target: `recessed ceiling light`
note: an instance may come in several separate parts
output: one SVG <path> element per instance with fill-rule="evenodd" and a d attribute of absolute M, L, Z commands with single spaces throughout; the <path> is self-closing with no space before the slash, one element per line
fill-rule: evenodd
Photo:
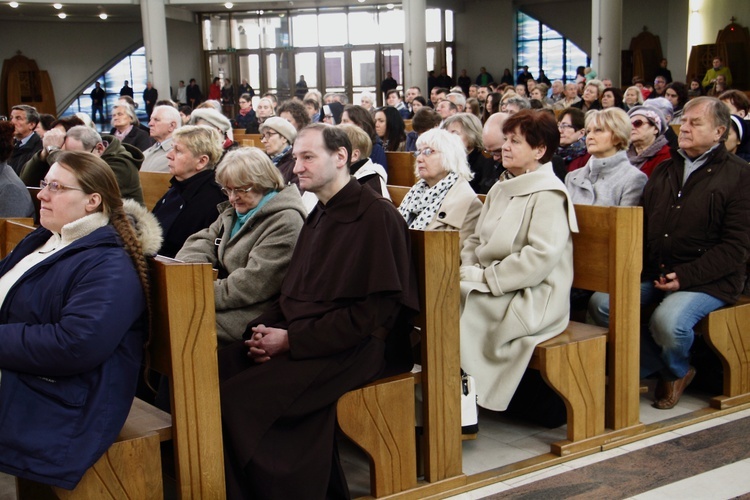
<path fill-rule="evenodd" d="M 9 3 L 9 6 L 14 9 L 19 7 L 19 3 L 14 1 L 13 1 Z"/>
<path fill-rule="evenodd" d="M 54 6 L 53 7 L 58 10 L 62 9 L 63 5 L 60 3 L 56 3 L 52 5 Z"/>
<path fill-rule="evenodd" d="M 60 12 L 58 15 L 59 18 L 61 19 L 65 19 L 67 16 L 64 12 Z"/>
<path fill-rule="evenodd" d="M 385 6 L 389 9 L 393 9 L 394 8 L 394 4 L 390 3 Z"/>
<path fill-rule="evenodd" d="M 109 16 L 105 13 L 101 13 L 100 15 L 99 13 L 99 18 L 103 20 L 106 20 L 108 17 Z"/>
<path fill-rule="evenodd" d="M 358 0 L 359 3 L 363 3 L 367 0 Z"/>
<path fill-rule="evenodd" d="M 232 9 L 234 5 L 230 2 L 227 2 L 223 5 L 228 9 Z"/>

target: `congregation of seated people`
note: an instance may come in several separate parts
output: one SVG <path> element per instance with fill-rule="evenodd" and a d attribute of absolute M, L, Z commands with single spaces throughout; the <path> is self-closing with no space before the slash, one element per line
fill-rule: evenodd
<path fill-rule="evenodd" d="M 574 205 L 643 206 L 645 227 L 641 304 L 654 310 L 641 328 L 641 377 L 657 379 L 654 407 L 673 409 L 697 372 L 690 361 L 695 325 L 712 310 L 734 303 L 743 291 L 750 246 L 750 203 L 745 194 L 750 185 L 750 100 L 745 92 L 731 89 L 731 73 L 718 59 L 703 79 L 684 84 L 661 72 L 650 86 L 638 77 L 621 88 L 583 67 L 573 82 L 533 77 L 525 66 L 496 84 L 485 69 L 474 82 L 463 73 L 463 86 L 444 78 L 423 92 L 419 87 L 394 88 L 379 97 L 364 91 L 355 105 L 346 94 L 310 91 L 279 103 L 273 93 L 256 98 L 253 90 L 202 102 L 193 90 L 191 104 L 163 100 L 152 107 L 147 127 L 141 125 L 132 99 L 120 98 L 113 109 L 110 133 L 100 133 L 87 115 L 54 118 L 26 105 L 13 106 L 10 121 L 0 121 L 0 217 L 36 217 L 42 227 L 0 264 L 0 304 L 20 300 L 10 289 L 29 287 L 40 278 L 22 274 L 32 267 L 65 259 L 81 263 L 81 273 L 97 275 L 96 259 L 71 254 L 76 245 L 105 246 L 114 256 L 112 273 L 93 290 L 102 302 L 126 278 L 128 311 L 116 313 L 119 336 L 138 366 L 144 298 L 148 296 L 144 256 L 157 253 L 180 261 L 210 263 L 217 271 L 213 289 L 216 312 L 228 499 L 273 496 L 322 498 L 346 491 L 335 443 L 335 403 L 342 394 L 387 373 L 412 369 L 410 331 L 418 300 L 408 229 L 459 232 L 461 309 L 460 322 L 460 367 L 476 380 L 477 405 L 496 412 L 511 408 L 535 346 L 563 332 L 574 308 L 588 310 L 590 323 L 609 324 L 609 296 L 573 287 L 573 234 L 579 231 Z M 413 184 L 397 207 L 390 201 L 388 154 L 412 154 Z M 22 374 L 24 361 L 32 363 L 34 345 L 12 340 L 13 349 L 0 351 L 3 386 Z M 36 314 L 25 302 L 0 328 L 13 340 L 22 322 L 64 329 L 59 317 Z M 170 177 L 169 187 L 148 214 L 138 172 L 160 172 Z M 70 488 L 80 477 L 80 463 L 29 471 L 35 479 Z M 103 343 L 92 327 L 73 323 L 69 332 L 94 350 Z M 316 443 L 302 454 L 279 444 L 314 438 Z M 260 134 L 258 147 L 241 146 L 232 134 Z M 129 396 L 136 382 L 130 369 L 119 382 Z M 45 272 L 64 281 L 74 278 L 54 265 Z M 119 350 L 101 358 L 107 377 Z M 56 365 L 38 362 L 34 368 L 42 377 Z M 34 432 L 34 420 L 17 423 L 19 432 Z M 8 448 L 10 430 L 0 431 L 0 449 Z M 109 428 L 98 439 L 111 443 L 117 433 Z M 125 419 L 121 400 L 112 425 Z M 267 465 L 270 456 L 285 463 L 283 469 Z M 0 470 L 26 474 L 0 460 Z M 114 314 L 104 307 L 97 319 L 107 321 Z M 83 366 L 80 377 L 99 376 Z M 42 202 L 36 214 L 31 192 Z M 85 412 L 104 404 L 95 398 Z M 153 226 L 150 240 L 139 230 Z"/>

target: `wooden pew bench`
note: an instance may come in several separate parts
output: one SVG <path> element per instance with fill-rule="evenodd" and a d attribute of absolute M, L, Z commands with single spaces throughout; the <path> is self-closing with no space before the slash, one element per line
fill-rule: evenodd
<path fill-rule="evenodd" d="M 574 262 L 574 287 L 609 293 L 611 304 L 611 324 L 608 330 L 572 321 L 563 333 L 537 346 L 529 367 L 539 370 L 543 378 L 563 398 L 567 411 L 567 440 L 552 445 L 552 452 L 561 455 L 592 448 L 643 431 L 639 419 L 639 313 L 642 234 L 642 209 L 633 207 L 607 207 L 575 206 L 580 232 L 573 234 Z M 407 187 L 388 186 L 393 201 L 397 206 L 408 191 Z M 604 373 L 608 367 L 609 385 Z"/>
<path fill-rule="evenodd" d="M 149 348 L 151 368 L 169 377 L 172 410 L 170 415 L 136 398 L 126 421 L 115 443 L 86 473 L 76 488 L 71 491 L 46 486 L 29 480 L 17 479 L 18 498 L 35 500 L 50 498 L 75 499 L 160 499 L 164 497 L 161 461 L 160 442 L 174 440 L 176 489 L 180 498 L 224 498 L 225 491 L 217 361 L 216 357 L 215 310 L 213 298 L 213 271 L 209 264 L 185 264 L 158 258 L 151 260 L 152 280 L 152 336 Z M 23 236 L 34 230 L 28 220 L 1 219 L 0 224 L 0 248 L 3 258 Z"/>
<path fill-rule="evenodd" d="M 422 382 L 424 427 L 424 481 L 431 483 L 462 475 L 460 421 L 460 362 L 458 350 L 450 348 L 459 344 L 459 271 L 458 232 L 411 231 L 412 251 L 419 278 L 420 312 L 414 323 L 421 331 L 421 373 L 409 373 L 376 381 L 364 387 L 346 394 L 339 400 L 337 411 L 339 425 L 344 434 L 361 447 L 371 459 L 371 495 L 380 497 L 408 490 L 417 487 L 417 479 L 414 384 Z"/>
<path fill-rule="evenodd" d="M 155 172 L 146 172 L 140 171 L 139 176 L 144 198 L 144 202 L 148 210 L 153 210 L 156 204 L 163 196 L 171 186 L 170 181 L 172 177 L 171 173 Z"/>
<path fill-rule="evenodd" d="M 388 164 L 388 185 L 411 187 L 416 183 L 417 179 L 414 172 L 415 166 L 415 160 L 413 154 L 406 152 L 386 152 L 386 160 Z"/>
<path fill-rule="evenodd" d="M 696 333 L 702 334 L 707 343 L 718 356 L 722 364 L 723 370 L 723 394 L 710 400 L 711 407 L 718 409 L 726 409 L 750 402 L 750 296 L 742 295 L 736 304 L 719 309 L 711 313 L 696 326 Z"/>

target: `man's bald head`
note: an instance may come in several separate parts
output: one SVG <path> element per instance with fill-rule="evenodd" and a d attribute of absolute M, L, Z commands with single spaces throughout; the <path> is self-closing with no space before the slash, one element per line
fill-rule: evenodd
<path fill-rule="evenodd" d="M 505 140 L 502 130 L 503 124 L 510 115 L 507 113 L 499 112 L 491 115 L 487 120 L 484 126 L 482 136 L 485 148 L 492 156 L 495 161 L 500 162 L 502 154 L 501 150 Z"/>

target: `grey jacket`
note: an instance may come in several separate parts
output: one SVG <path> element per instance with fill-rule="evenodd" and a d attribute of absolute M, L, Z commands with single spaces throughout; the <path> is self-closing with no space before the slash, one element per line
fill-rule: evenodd
<path fill-rule="evenodd" d="M 648 179 L 647 175 L 631 164 L 625 151 L 620 151 L 611 157 L 599 159 L 592 156 L 584 167 L 568 173 L 565 179 L 565 185 L 574 204 L 605 206 L 637 206 L 643 193 L 643 189 Z"/>
<path fill-rule="evenodd" d="M 297 187 L 293 185 L 284 188 L 245 223 L 236 235 L 230 239 L 231 230 L 236 218 L 235 210 L 227 201 L 217 206 L 221 214 L 211 226 L 190 236 L 177 254 L 176 259 L 188 262 L 209 262 L 215 267 L 222 267 L 228 272 L 228 277 L 215 280 L 214 285 L 218 339 L 224 343 L 241 339 L 248 322 L 263 313 L 271 302 L 278 294 L 307 212 L 304 207 Z"/>

